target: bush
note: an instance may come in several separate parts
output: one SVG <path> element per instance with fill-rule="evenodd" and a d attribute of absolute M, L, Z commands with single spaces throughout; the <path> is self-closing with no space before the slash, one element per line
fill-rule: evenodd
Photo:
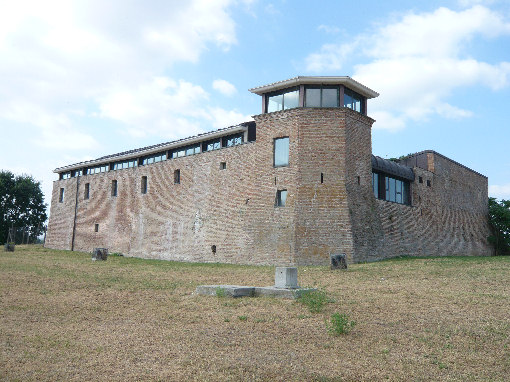
<path fill-rule="evenodd" d="M 346 334 L 356 325 L 356 321 L 349 321 L 349 317 L 345 314 L 334 313 L 331 317 L 330 323 L 326 323 L 327 328 L 329 332 L 333 335 L 338 336 L 342 334 Z"/>
<path fill-rule="evenodd" d="M 494 245 L 496 251 L 496 255 L 510 255 L 510 200 L 502 200 L 498 202 L 495 198 L 489 198 L 489 222 L 492 233 L 487 240 Z"/>
<path fill-rule="evenodd" d="M 308 291 L 304 293 L 300 296 L 298 301 L 307 307 L 311 313 L 320 313 L 323 309 L 326 303 L 331 302 L 324 291 L 317 290 L 313 291 Z"/>

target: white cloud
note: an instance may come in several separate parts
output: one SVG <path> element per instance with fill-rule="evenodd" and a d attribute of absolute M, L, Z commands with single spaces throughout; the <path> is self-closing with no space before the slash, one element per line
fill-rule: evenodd
<path fill-rule="evenodd" d="M 238 112 L 230 110 L 225 110 L 221 108 L 210 108 L 208 113 L 210 117 L 209 118 L 212 122 L 212 127 L 218 129 L 237 125 L 241 123 L 253 120 L 251 116 L 242 114 Z"/>
<path fill-rule="evenodd" d="M 494 197 L 498 199 L 502 199 L 509 200 L 510 198 L 510 182 L 509 184 L 503 185 L 490 185 L 489 188 L 489 196 Z"/>
<path fill-rule="evenodd" d="M 477 37 L 490 38 L 510 35 L 510 22 L 504 20 L 501 15 L 482 6 L 477 6 L 457 12 L 443 7 L 429 13 L 408 13 L 396 22 L 380 27 L 372 33 L 358 36 L 353 43 L 343 44 L 324 44 L 319 52 L 310 54 L 305 60 L 308 70 L 318 72 L 340 69 L 345 61 L 355 54 L 361 54 L 367 62 L 355 66 L 353 78 L 363 83 L 368 84 L 382 95 L 370 103 L 370 114 L 379 117 L 374 127 L 395 131 L 404 128 L 408 120 L 422 120 L 432 115 L 440 115 L 447 118 L 464 118 L 472 116 L 472 112 L 447 102 L 448 97 L 458 88 L 470 86 L 485 86 L 495 91 L 508 86 L 510 81 L 510 62 L 490 63 L 482 62 L 470 57 L 465 57 L 464 49 L 471 40 Z"/>
<path fill-rule="evenodd" d="M 34 139 L 44 146 L 62 150 L 88 148 L 96 143 L 88 133 L 78 131 L 82 118 L 89 118 L 88 124 L 99 116 L 125 123 L 127 131 L 151 135 L 177 136 L 201 131 L 199 120 L 208 120 L 202 108 L 198 107 L 200 101 L 207 100 L 207 94 L 202 88 L 165 77 L 163 73 L 176 62 L 196 62 L 204 51 L 212 46 L 224 50 L 236 43 L 235 24 L 228 11 L 234 0 L 197 0 L 182 2 L 177 0 L 154 3 L 149 7 L 142 3 L 126 3 L 122 1 L 103 2 L 98 0 L 83 2 L 57 1 L 21 1 L 3 2 L 0 6 L 0 104 L 0 118 L 5 122 L 23 123 L 34 128 Z"/>
<path fill-rule="evenodd" d="M 237 90 L 235 86 L 229 82 L 225 80 L 219 79 L 215 80 L 214 80 L 212 85 L 214 89 L 218 91 L 222 94 L 227 96 L 231 96 L 237 93 Z"/>
<path fill-rule="evenodd" d="M 470 7 L 474 5 L 489 5 L 493 4 L 496 0 L 458 0 L 458 4 L 463 7 Z"/>
<path fill-rule="evenodd" d="M 340 32 L 340 28 L 336 27 L 337 26 L 325 25 L 319 25 L 317 29 L 318 31 L 322 31 L 328 34 L 336 34 Z"/>
<path fill-rule="evenodd" d="M 306 69 L 313 72 L 332 71 L 337 71 L 341 69 L 345 60 L 349 57 L 356 47 L 356 42 L 351 44 L 343 44 L 339 45 L 333 44 L 326 44 L 322 46 L 319 52 L 310 54 L 306 59 Z"/>

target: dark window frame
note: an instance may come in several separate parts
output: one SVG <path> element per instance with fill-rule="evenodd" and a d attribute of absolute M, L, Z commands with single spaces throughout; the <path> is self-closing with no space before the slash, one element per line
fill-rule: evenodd
<path fill-rule="evenodd" d="M 278 137 L 273 139 L 273 167 L 277 168 L 280 167 L 288 167 L 290 162 L 290 137 L 288 136 L 284 136 L 282 137 Z M 287 158 L 286 163 L 278 164 L 276 162 L 276 151 L 277 141 L 281 141 L 282 140 L 287 140 L 287 144 L 288 148 L 286 155 Z"/>
<path fill-rule="evenodd" d="M 180 169 L 175 169 L 174 172 L 174 184 L 180 184 Z"/>
<path fill-rule="evenodd" d="M 378 171 L 372 171 L 372 185 L 374 197 L 377 199 L 399 204 L 410 206 L 412 206 L 411 193 L 411 183 L 409 180 L 392 176 Z M 398 201 L 398 192 L 396 192 L 400 185 L 401 201 Z M 394 195 L 392 195 L 392 191 L 394 191 Z M 375 184 L 377 181 L 377 187 Z"/>
<path fill-rule="evenodd" d="M 299 103 L 300 95 L 300 86 L 296 86 L 272 92 L 266 94 L 265 101 L 265 109 L 267 113 L 287 110 L 300 107 Z M 288 94 L 296 92 L 297 90 L 297 97 L 298 101 L 296 106 L 290 107 L 286 107 L 285 104 L 285 94 Z M 282 98 L 281 109 L 270 111 L 269 112 L 269 107 L 271 99 L 272 97 L 282 96 Z"/>
<path fill-rule="evenodd" d="M 280 189 L 276 191 L 275 206 L 276 207 L 285 207 L 288 195 L 288 190 L 286 189 Z"/>
<path fill-rule="evenodd" d="M 118 195 L 118 182 L 115 178 L 111 183 L 111 196 L 113 197 L 117 197 Z"/>
<path fill-rule="evenodd" d="M 142 176 L 141 179 L 141 194 L 147 194 L 148 188 L 148 177 L 146 176 Z"/>
<path fill-rule="evenodd" d="M 60 188 L 59 195 L 59 203 L 63 203 L 64 201 L 65 188 Z"/>
<path fill-rule="evenodd" d="M 90 183 L 85 183 L 84 190 L 84 200 L 86 200 L 90 199 Z"/>

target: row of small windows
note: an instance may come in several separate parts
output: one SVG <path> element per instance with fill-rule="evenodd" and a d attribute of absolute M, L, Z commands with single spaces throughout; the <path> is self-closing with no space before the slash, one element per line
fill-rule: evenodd
<path fill-rule="evenodd" d="M 141 193 L 146 195 L 148 188 L 148 180 L 147 176 L 141 176 Z M 118 180 L 112 180 L 111 185 L 111 196 L 116 197 L 118 194 Z M 86 200 L 90 198 L 90 183 L 85 183 L 84 188 L 84 199 Z M 174 171 L 174 184 L 180 184 L 180 170 L 178 169 Z M 60 188 L 59 197 L 59 202 L 63 204 L 64 200 L 65 188 Z M 221 162 L 221 166 L 226 166 L 225 162 Z"/>
<path fill-rule="evenodd" d="M 220 138 L 182 147 L 168 151 L 160 152 L 135 159 L 131 159 L 93 167 L 61 173 L 59 175 L 59 179 L 63 180 L 79 176 L 96 174 L 116 170 L 131 168 L 160 162 L 171 158 L 173 159 L 219 149 L 223 147 L 232 147 L 244 143 L 244 133 L 241 132 Z"/>
<path fill-rule="evenodd" d="M 341 105 L 340 86 L 304 86 L 304 107 L 318 107 L 327 108 L 343 106 L 354 110 L 361 113 L 367 113 L 363 108 L 363 96 L 348 88 L 342 87 L 344 91 L 343 98 L 343 105 Z M 296 87 L 269 94 L 267 98 L 266 111 L 271 112 L 286 110 L 299 107 L 299 88 Z"/>
<path fill-rule="evenodd" d="M 397 179 L 381 173 L 373 172 L 372 175 L 372 181 L 374 196 L 378 199 L 389 201 L 401 204 L 410 205 L 410 183 L 409 181 Z"/>

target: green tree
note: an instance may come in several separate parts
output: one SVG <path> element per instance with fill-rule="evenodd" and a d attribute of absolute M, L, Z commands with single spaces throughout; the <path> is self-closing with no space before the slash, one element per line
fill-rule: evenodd
<path fill-rule="evenodd" d="M 8 231 L 10 227 L 23 227 L 27 230 L 31 237 L 36 237 L 42 233 L 44 228 L 43 224 L 47 220 L 46 206 L 39 182 L 35 181 L 31 176 L 25 175 L 20 175 L 16 176 L 11 172 L 2 170 L 0 173 L 0 243 L 4 243 L 7 241 Z"/>
<path fill-rule="evenodd" d="M 489 238 L 489 240 L 495 247 L 496 251 L 496 255 L 510 255 L 510 200 L 502 200 L 498 202 L 496 199 L 491 197 L 489 200 L 489 222 L 492 230 L 492 234 Z"/>

